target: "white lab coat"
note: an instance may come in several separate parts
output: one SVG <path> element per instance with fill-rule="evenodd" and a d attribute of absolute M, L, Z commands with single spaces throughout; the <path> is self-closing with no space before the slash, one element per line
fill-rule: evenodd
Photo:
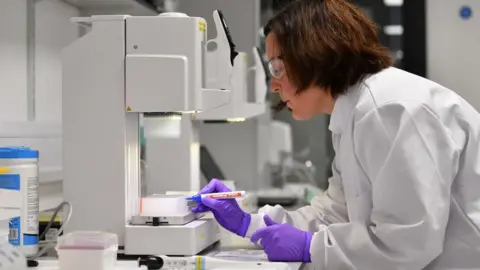
<path fill-rule="evenodd" d="M 480 269 L 480 115 L 466 102 L 452 91 L 433 82 L 395 68 L 388 68 L 352 88 L 347 95 L 338 98 L 331 117 L 330 129 L 333 134 L 333 143 L 336 155 L 333 165 L 333 176 L 329 181 L 330 185 L 324 196 L 314 198 L 311 204 L 290 213 L 279 206 L 263 208 L 258 215 L 254 215 L 246 236 L 251 236 L 256 229 L 265 226 L 261 213 L 268 213 L 276 222 L 289 223 L 300 229 L 314 232 L 310 250 L 312 261 L 310 267 L 316 269 L 358 269 L 362 270 L 425 269 Z"/>

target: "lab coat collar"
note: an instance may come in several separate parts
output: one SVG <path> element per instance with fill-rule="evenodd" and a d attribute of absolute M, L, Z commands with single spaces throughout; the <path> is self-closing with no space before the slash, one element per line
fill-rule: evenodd
<path fill-rule="evenodd" d="M 351 119 L 353 111 L 357 104 L 361 95 L 364 91 L 366 87 L 365 82 L 361 82 L 349 88 L 345 94 L 338 97 L 335 102 L 333 111 L 330 118 L 329 128 L 331 132 L 337 134 L 341 134 L 345 130 L 345 126 L 350 122 L 349 119 Z"/>

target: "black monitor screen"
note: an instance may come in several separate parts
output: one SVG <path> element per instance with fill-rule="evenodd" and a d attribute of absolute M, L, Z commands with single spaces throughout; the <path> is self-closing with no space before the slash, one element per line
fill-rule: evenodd
<path fill-rule="evenodd" d="M 221 180 L 226 180 L 225 176 L 209 151 L 204 145 L 200 145 L 200 168 L 202 173 L 208 182 L 214 178 Z"/>

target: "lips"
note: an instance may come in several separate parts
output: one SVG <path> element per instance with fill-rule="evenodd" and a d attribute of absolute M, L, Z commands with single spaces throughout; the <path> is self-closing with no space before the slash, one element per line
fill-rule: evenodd
<path fill-rule="evenodd" d="M 282 101 L 279 102 L 271 107 L 271 109 L 273 109 L 275 111 L 279 111 L 283 110 L 286 106 L 286 105 L 287 104 Z"/>

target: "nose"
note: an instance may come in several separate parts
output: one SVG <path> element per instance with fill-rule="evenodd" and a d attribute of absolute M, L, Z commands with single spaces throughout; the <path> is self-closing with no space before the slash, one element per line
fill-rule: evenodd
<path fill-rule="evenodd" d="M 270 86 L 271 92 L 275 93 L 280 91 L 280 84 L 276 79 L 272 78 L 271 81 Z"/>

